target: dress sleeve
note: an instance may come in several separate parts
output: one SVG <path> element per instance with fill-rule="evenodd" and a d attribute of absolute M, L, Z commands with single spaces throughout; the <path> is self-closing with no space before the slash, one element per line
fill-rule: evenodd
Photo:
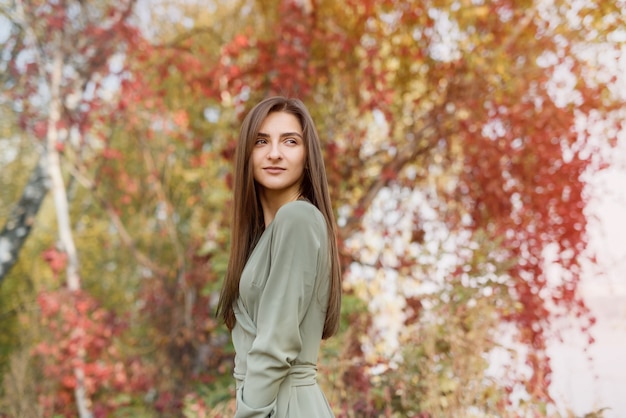
<path fill-rule="evenodd" d="M 301 351 L 302 343 L 300 332 L 300 326 L 312 297 L 316 276 L 318 254 L 320 250 L 320 241 L 324 234 L 320 229 L 319 220 L 312 211 L 297 205 L 287 205 L 277 213 L 272 233 L 270 270 L 259 300 L 257 319 L 257 335 L 247 356 L 247 371 L 243 386 L 238 392 L 238 406 L 236 418 L 268 417 L 275 408 L 279 387 L 287 375 L 292 363 Z"/>

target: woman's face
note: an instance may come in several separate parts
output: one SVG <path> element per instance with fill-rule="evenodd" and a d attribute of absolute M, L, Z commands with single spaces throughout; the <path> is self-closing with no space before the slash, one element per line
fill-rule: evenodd
<path fill-rule="evenodd" d="M 294 115 L 283 111 L 270 113 L 262 123 L 254 143 L 251 156 L 252 160 L 254 178 L 263 191 L 295 198 L 299 193 L 305 165 L 306 151 L 300 122 Z"/>

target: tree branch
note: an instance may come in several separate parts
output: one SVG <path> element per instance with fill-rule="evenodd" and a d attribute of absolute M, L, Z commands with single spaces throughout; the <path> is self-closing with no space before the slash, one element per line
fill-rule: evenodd
<path fill-rule="evenodd" d="M 415 160 L 417 157 L 426 153 L 432 148 L 428 142 L 425 146 L 420 146 L 420 140 L 423 136 L 425 131 L 432 125 L 428 124 L 417 132 L 415 139 L 399 150 L 396 157 L 383 166 L 380 174 L 377 179 L 372 182 L 364 195 L 359 200 L 347 221 L 345 226 L 341 228 L 341 233 L 344 240 L 351 236 L 358 228 L 363 214 L 367 211 L 378 194 L 381 190 L 392 182 L 393 178 L 385 173 L 398 173 L 409 163 Z"/>
<path fill-rule="evenodd" d="M 156 264 L 146 255 L 138 249 L 133 239 L 127 230 L 123 222 L 109 201 L 107 200 L 98 193 L 94 182 L 82 174 L 81 170 L 76 167 L 70 167 L 70 174 L 84 187 L 92 192 L 97 202 L 107 213 L 111 221 L 114 225 L 119 234 L 121 241 L 130 251 L 140 264 L 147 268 L 156 275 L 163 277 L 167 276 L 167 270 Z"/>

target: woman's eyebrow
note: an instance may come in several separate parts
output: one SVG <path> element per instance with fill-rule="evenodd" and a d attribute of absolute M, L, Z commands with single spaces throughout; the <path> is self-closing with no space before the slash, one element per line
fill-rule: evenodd
<path fill-rule="evenodd" d="M 302 138 L 302 134 L 301 134 L 297 132 L 286 132 L 281 134 L 280 137 L 286 137 L 297 136 L 301 138 Z"/>
<path fill-rule="evenodd" d="M 281 138 L 293 136 L 299 136 L 297 137 L 303 138 L 302 134 L 301 134 L 297 132 L 287 132 L 280 134 L 280 136 Z M 263 132 L 259 132 L 257 135 L 257 137 L 267 138 L 271 138 L 269 134 Z"/>

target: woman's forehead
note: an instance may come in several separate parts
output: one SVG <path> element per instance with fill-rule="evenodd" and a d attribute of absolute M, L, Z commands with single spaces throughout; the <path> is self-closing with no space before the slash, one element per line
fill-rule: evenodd
<path fill-rule="evenodd" d="M 289 112 L 283 111 L 276 112 L 272 112 L 267 115 L 261 123 L 259 127 L 259 133 L 265 133 L 269 134 L 287 132 L 295 132 L 302 133 L 303 129 L 300 119 L 295 115 Z"/>

